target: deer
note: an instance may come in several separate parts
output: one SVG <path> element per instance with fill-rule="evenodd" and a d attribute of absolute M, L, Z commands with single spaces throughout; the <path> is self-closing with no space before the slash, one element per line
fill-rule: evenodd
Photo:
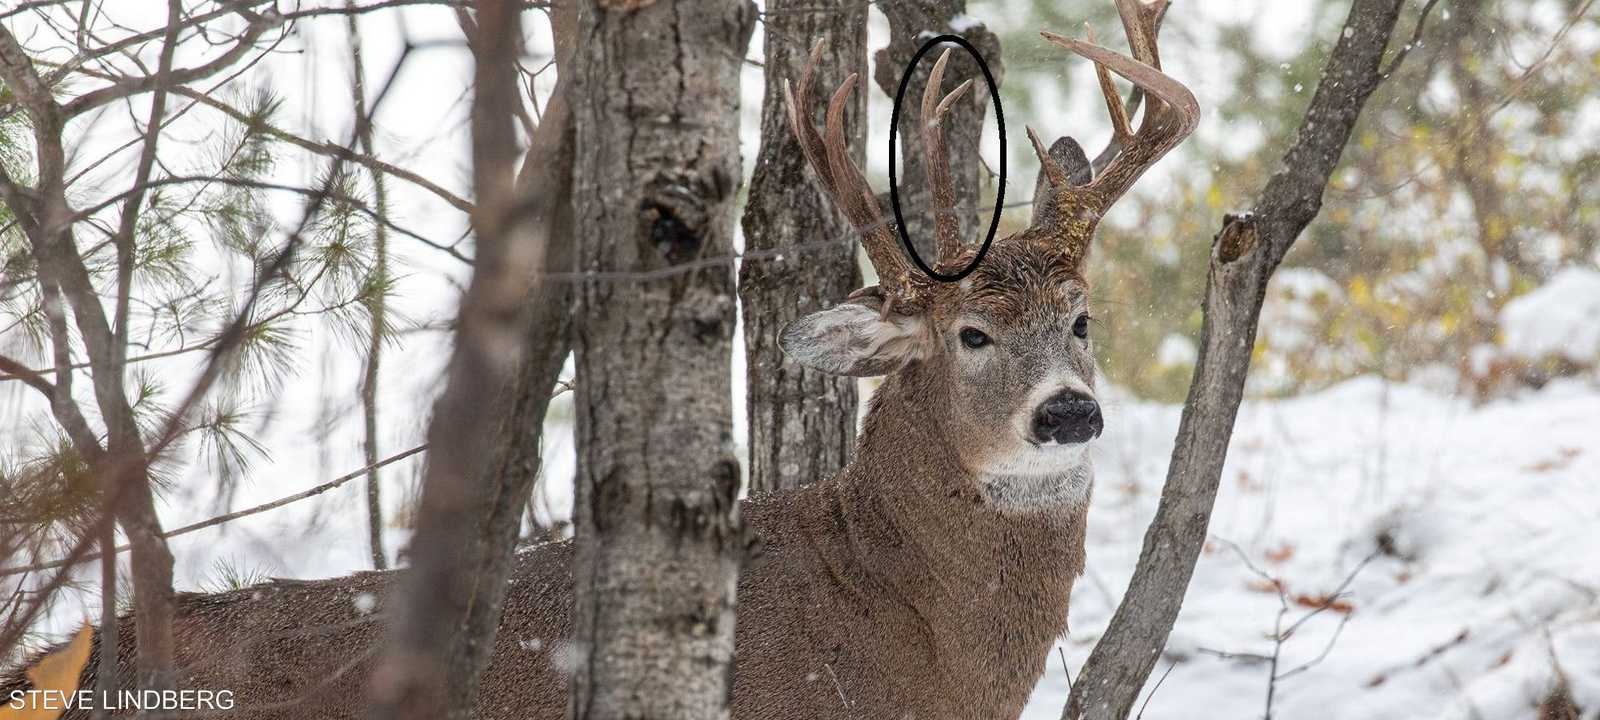
<path fill-rule="evenodd" d="M 1043 38 L 1093 62 L 1112 121 L 1114 157 L 1096 174 L 1077 143 L 1065 137 L 1048 152 L 1030 127 L 1027 134 L 1041 165 L 1031 225 L 993 244 L 983 261 L 959 282 L 937 282 L 909 263 L 866 180 L 847 154 L 843 117 L 857 78 L 852 74 L 831 94 L 822 133 L 812 123 L 814 73 L 824 46 L 818 40 L 798 84 L 785 84 L 786 111 L 817 182 L 856 229 L 879 282 L 784 328 L 780 345 L 795 362 L 831 374 L 883 377 L 863 422 L 853 460 L 841 473 L 804 488 L 749 497 L 740 511 L 757 542 L 739 576 L 731 715 L 738 720 L 811 720 L 817 718 L 1018 718 L 1067 622 L 1071 590 L 1085 567 L 1085 528 L 1094 479 L 1089 450 L 1106 426 L 1095 391 L 1086 264 L 1097 222 L 1140 176 L 1195 129 L 1200 109 L 1189 89 L 1161 71 L 1155 35 L 1166 1 L 1115 0 L 1133 57 L 1045 31 Z M 394 572 L 365 572 L 320 582 L 279 580 L 221 594 L 183 594 L 175 632 L 183 686 L 232 692 L 232 716 L 252 718 L 359 718 Z M 481 679 L 479 714 L 484 718 L 563 718 L 568 708 L 566 672 L 584 657 L 572 642 L 572 541 L 539 543 L 518 552 L 492 662 Z M 947 273 L 971 264 L 978 250 L 959 238 L 940 118 L 972 81 L 939 98 L 948 50 L 936 62 L 921 100 L 924 155 L 936 213 L 937 269 Z M 1145 95 L 1144 116 L 1135 131 L 1110 75 L 1114 71 Z M 118 641 L 131 646 L 135 633 L 130 620 Z M 0 691 L 26 687 L 15 676 Z"/>

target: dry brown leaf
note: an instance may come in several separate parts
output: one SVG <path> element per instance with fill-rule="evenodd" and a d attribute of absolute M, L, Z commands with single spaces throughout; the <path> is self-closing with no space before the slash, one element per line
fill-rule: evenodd
<path fill-rule="evenodd" d="M 1332 596 L 1324 595 L 1315 596 L 1304 594 L 1299 594 L 1293 597 L 1295 603 L 1304 607 L 1316 609 L 1325 607 L 1329 610 L 1343 614 L 1353 613 L 1354 607 L 1350 602 Z"/>
<path fill-rule="evenodd" d="M 20 702 L 24 707 L 13 707 L 18 701 L 11 699 L 0 708 L 0 720 L 55 720 L 62 715 L 68 698 L 77 692 L 82 671 L 89 658 L 91 648 L 92 632 L 89 626 L 85 625 L 66 646 L 46 656 L 26 672 L 34 690 L 60 694 L 51 696 L 52 700 L 45 702 L 41 696 L 32 696 L 40 700 L 31 702 L 25 699 Z"/>
<path fill-rule="evenodd" d="M 1281 582 L 1262 579 L 1258 579 L 1250 582 L 1247 586 L 1251 591 L 1263 593 L 1279 593 L 1282 589 Z"/>

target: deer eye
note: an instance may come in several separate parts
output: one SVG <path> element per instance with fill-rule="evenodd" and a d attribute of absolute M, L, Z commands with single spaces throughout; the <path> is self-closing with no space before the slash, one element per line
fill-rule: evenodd
<path fill-rule="evenodd" d="M 991 343 L 991 339 L 986 334 L 976 328 L 968 327 L 962 329 L 959 334 L 961 341 L 967 348 L 976 349 L 983 347 Z"/>
<path fill-rule="evenodd" d="M 1072 328 L 1073 335 L 1081 339 L 1087 339 L 1089 327 L 1089 319 L 1087 315 L 1079 315 L 1076 319 Z"/>

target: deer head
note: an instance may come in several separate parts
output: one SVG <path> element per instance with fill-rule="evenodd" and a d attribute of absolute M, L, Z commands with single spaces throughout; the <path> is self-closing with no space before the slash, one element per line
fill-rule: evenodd
<path fill-rule="evenodd" d="M 892 375 L 874 409 L 916 400 L 937 438 L 952 447 L 979 489 L 1003 509 L 1020 510 L 1052 504 L 1087 491 L 1086 450 L 1103 429 L 1091 355 L 1089 289 L 1083 272 L 1097 222 L 1139 176 L 1195 129 L 1200 109 L 1190 90 L 1161 71 L 1155 34 L 1167 1 L 1115 0 L 1134 58 L 1085 42 L 1044 32 L 1044 38 L 1094 62 L 1113 124 L 1112 159 L 1097 176 L 1076 184 L 1089 170 L 1078 148 L 1071 173 L 1048 153 L 1030 128 L 1027 133 L 1043 167 L 1031 227 L 996 242 L 979 266 L 960 282 L 939 282 L 919 272 L 904 253 L 863 176 L 847 155 L 842 115 L 857 77 L 849 76 L 833 95 L 827 111 L 825 139 L 811 124 L 812 76 L 824 45 L 819 40 L 798 86 L 786 86 L 787 108 L 795 134 L 818 180 L 857 230 L 880 283 L 857 291 L 844 303 L 797 320 L 784 330 L 781 345 L 799 363 L 831 373 L 856 376 Z M 955 201 L 941 127 L 943 113 L 970 87 L 971 81 L 938 98 L 948 50 L 936 62 L 921 103 L 926 174 L 935 204 L 938 271 L 952 274 L 971 262 L 977 250 L 958 238 Z M 1143 118 L 1135 132 L 1109 74 L 1113 72 L 1132 82 L 1147 98 Z M 1081 483 L 1060 481 L 1081 474 Z"/>

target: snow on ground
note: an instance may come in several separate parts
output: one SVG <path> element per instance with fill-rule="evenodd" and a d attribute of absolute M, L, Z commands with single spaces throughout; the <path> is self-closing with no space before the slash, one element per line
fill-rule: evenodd
<path fill-rule="evenodd" d="M 1262 717 L 1269 666 L 1238 656 L 1270 655 L 1279 596 L 1230 547 L 1235 543 L 1256 567 L 1282 581 L 1290 600 L 1287 626 L 1338 587 L 1364 559 L 1378 552 L 1353 578 L 1339 606 L 1308 621 L 1282 647 L 1280 673 L 1316 659 L 1339 633 L 1323 661 L 1277 683 L 1273 716 L 1286 719 L 1527 718 L 1559 668 L 1572 682 L 1575 699 L 1590 714 L 1600 708 L 1600 434 L 1600 385 L 1568 380 L 1481 407 L 1416 386 L 1361 379 L 1303 397 L 1247 402 L 1241 410 L 1211 527 L 1212 541 L 1203 554 L 1175 630 L 1152 679 L 1176 664 L 1143 715 L 1148 719 Z M 1119 399 L 1109 390 L 1106 433 L 1096 450 L 1097 483 L 1090 515 L 1088 574 L 1075 587 L 1071 632 L 1059 645 L 1075 678 L 1129 578 L 1159 494 L 1181 408 Z M 355 484 L 325 496 L 175 541 L 183 589 L 216 584 L 218 560 L 280 577 L 325 577 L 367 568 L 359 488 Z M 1054 653 L 1023 718 L 1041 720 L 1058 718 L 1067 693 L 1060 658 Z M 552 478 L 571 478 L 570 436 L 564 424 L 548 432 Z M 324 479 L 289 476 L 250 490 L 250 495 L 287 495 Z M 52 613 L 60 630 L 79 621 L 82 606 L 68 601 Z M 565 515 L 568 488 L 547 489 L 550 509 Z M 182 501 L 183 513 L 166 506 L 169 524 L 207 512 Z M 404 531 L 390 533 L 391 549 L 405 542 Z"/>
<path fill-rule="evenodd" d="M 1558 272 L 1545 284 L 1526 294 L 1508 302 L 1501 312 L 1505 346 L 1512 355 L 1528 361 L 1536 361 L 1550 357 L 1562 357 L 1581 365 L 1590 365 L 1600 359 L 1600 308 L 1600 272 L 1582 267 L 1568 267 Z"/>
<path fill-rule="evenodd" d="M 1282 582 L 1289 599 L 1285 628 L 1324 600 L 1370 555 L 1377 554 L 1355 574 L 1340 605 L 1311 619 L 1281 646 L 1280 674 L 1327 655 L 1321 662 L 1276 683 L 1275 718 L 1529 718 L 1560 667 L 1585 712 L 1600 710 L 1600 434 L 1600 388 L 1571 380 L 1478 408 L 1422 389 L 1363 378 L 1302 398 L 1247 403 L 1241 410 L 1211 525 L 1212 534 L 1155 677 L 1176 665 L 1145 710 L 1144 718 L 1251 718 L 1263 716 L 1270 666 L 1250 657 L 1271 655 L 1280 597 L 1231 547 L 1235 543 L 1255 567 Z M 1075 586 L 1070 636 L 1059 644 L 1075 677 L 1106 624 L 1137 559 L 1147 521 L 1152 517 L 1180 413 L 1179 407 L 1128 402 L 1107 407 L 1108 427 L 1096 457 L 1097 482 L 1090 517 L 1087 575 Z M 1027 720 L 1058 718 L 1068 690 L 1056 655 L 1023 716 Z"/>

